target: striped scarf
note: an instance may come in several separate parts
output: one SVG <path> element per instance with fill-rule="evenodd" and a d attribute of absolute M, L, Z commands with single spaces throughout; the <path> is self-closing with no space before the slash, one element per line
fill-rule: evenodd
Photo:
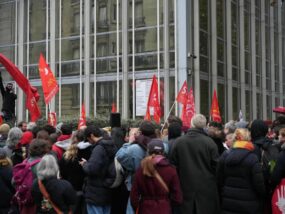
<path fill-rule="evenodd" d="M 240 148 L 245 149 L 251 151 L 255 150 L 254 149 L 254 145 L 249 141 L 235 141 L 234 146 L 233 144 L 233 148 Z"/>

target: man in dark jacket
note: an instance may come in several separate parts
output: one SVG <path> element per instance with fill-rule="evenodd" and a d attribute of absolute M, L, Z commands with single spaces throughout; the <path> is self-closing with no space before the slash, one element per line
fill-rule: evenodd
<path fill-rule="evenodd" d="M 12 83 L 8 83 L 6 86 L 6 90 L 4 87 L 1 74 L 0 72 L 0 88 L 2 96 L 3 101 L 2 110 L 3 116 L 6 121 L 9 121 L 15 118 L 15 100 L 17 99 L 17 95 L 13 92 L 13 85 Z"/>
<path fill-rule="evenodd" d="M 89 143 L 93 144 L 94 146 L 92 153 L 88 161 L 83 158 L 80 163 L 84 171 L 87 175 L 87 181 L 86 185 L 84 189 L 84 195 L 86 200 L 88 213 L 96 213 L 109 214 L 111 209 L 112 189 L 108 188 L 111 184 L 108 175 L 108 169 L 111 157 L 114 156 L 117 150 L 116 146 L 114 145 L 112 141 L 103 139 L 101 130 L 97 127 L 93 126 L 88 126 L 85 131 L 85 137 L 88 139 Z"/>
<path fill-rule="evenodd" d="M 214 141 L 206 135 L 203 129 L 206 127 L 206 119 L 202 114 L 197 114 L 192 118 L 191 125 L 192 129 L 189 129 L 188 133 L 178 139 L 174 147 L 170 158 L 177 167 L 177 170 L 179 175 L 184 201 L 180 209 L 182 214 L 219 214 L 219 201 L 215 175 L 216 171 L 216 166 L 219 156 L 217 147 Z"/>

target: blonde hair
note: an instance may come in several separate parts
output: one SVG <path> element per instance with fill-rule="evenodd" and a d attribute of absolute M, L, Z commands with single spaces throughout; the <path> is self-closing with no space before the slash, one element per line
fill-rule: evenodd
<path fill-rule="evenodd" d="M 251 140 L 251 136 L 249 130 L 244 128 L 239 128 L 235 130 L 234 135 L 234 141 L 249 141 Z"/>
<path fill-rule="evenodd" d="M 81 131 L 75 131 L 77 132 L 73 133 L 72 138 L 72 144 L 71 144 L 63 155 L 64 159 L 68 160 L 72 160 L 72 161 L 76 158 L 78 153 L 78 149 L 77 144 L 78 144 L 78 140 L 82 140 L 78 138 L 82 138 L 79 136 L 83 133 L 82 129 Z"/>

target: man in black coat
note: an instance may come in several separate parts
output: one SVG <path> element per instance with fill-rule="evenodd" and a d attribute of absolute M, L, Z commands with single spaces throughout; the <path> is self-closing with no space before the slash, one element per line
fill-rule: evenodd
<path fill-rule="evenodd" d="M 3 101 L 2 110 L 3 116 L 6 121 L 9 121 L 15 118 L 15 100 L 17 99 L 17 95 L 13 92 L 13 85 L 12 83 L 8 83 L 4 89 L 1 73 L 0 71 L 0 88 L 2 96 Z"/>
<path fill-rule="evenodd" d="M 217 145 L 215 143 L 203 130 L 206 126 L 206 119 L 202 114 L 197 114 L 192 118 L 191 125 L 191 129 L 189 129 L 187 134 L 177 139 L 176 143 L 173 148 L 170 159 L 177 167 L 178 172 L 184 199 L 180 210 L 182 214 L 220 214 L 219 209 L 219 202 L 218 191 L 216 183 L 216 165 L 219 157 Z"/>
<path fill-rule="evenodd" d="M 109 214 L 111 209 L 112 191 L 110 187 L 112 183 L 112 179 L 113 178 L 109 177 L 108 170 L 112 157 L 114 158 L 117 148 L 114 143 L 110 140 L 104 140 L 103 138 L 102 131 L 98 127 L 92 126 L 88 126 L 85 131 L 85 137 L 88 139 L 89 143 L 93 144 L 94 146 L 92 153 L 88 161 L 84 159 L 81 160 L 80 163 L 84 171 L 87 175 L 87 181 L 83 190 L 87 205 L 87 209 L 88 213 L 96 213 Z"/>

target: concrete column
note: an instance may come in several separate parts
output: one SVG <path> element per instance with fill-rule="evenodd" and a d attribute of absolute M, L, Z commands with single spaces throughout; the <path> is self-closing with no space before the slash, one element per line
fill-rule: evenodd
<path fill-rule="evenodd" d="M 231 1 L 225 1 L 226 7 L 226 48 L 227 52 L 226 55 L 227 75 L 227 118 L 228 120 L 233 119 L 233 101 L 232 94 L 233 96 L 232 81 L 232 31 L 231 26 L 232 28 L 232 23 L 231 14 L 232 16 L 231 7 Z"/>
<path fill-rule="evenodd" d="M 194 66 L 194 86 L 193 90 L 194 90 L 195 103 L 195 107 L 196 113 L 200 113 L 200 37 L 199 26 L 200 28 L 199 17 L 199 0 L 193 0 L 193 53 L 197 58 L 191 60 L 194 60 L 193 64 Z"/>
<path fill-rule="evenodd" d="M 217 22 L 216 15 L 217 17 L 216 10 L 216 4 L 217 4 L 216 0 L 211 0 L 210 9 L 211 7 L 211 15 L 210 20 L 211 24 L 211 69 L 210 69 L 212 72 L 211 76 L 212 80 L 212 92 L 216 89 L 219 97 L 219 93 L 217 89 Z"/>
<path fill-rule="evenodd" d="M 18 14 L 16 14 L 16 18 L 18 23 L 18 48 L 18 67 L 21 72 L 23 71 L 24 59 L 24 19 L 24 13 L 25 5 L 24 1 L 17 1 L 16 4 L 18 4 Z M 23 92 L 20 88 L 18 91 L 17 89 L 17 116 L 17 121 L 20 121 L 24 119 L 24 97 Z"/>
<path fill-rule="evenodd" d="M 240 88 L 240 95 L 241 110 L 243 114 L 246 118 L 245 95 L 245 56 L 244 51 L 245 53 L 244 40 L 244 0 L 240 0 L 239 3 L 239 9 L 240 13 L 239 15 L 240 33 L 239 31 L 240 42 L 239 47 L 240 45 Z"/>
<path fill-rule="evenodd" d="M 278 54 L 278 58 L 279 78 L 279 84 L 280 102 L 280 106 L 283 106 L 283 81 L 282 64 L 282 23 L 281 16 L 282 18 L 281 10 L 285 8 L 281 8 L 280 4 L 278 4 L 278 48 L 279 46 Z"/>
<path fill-rule="evenodd" d="M 270 7 L 270 54 L 271 52 L 270 58 L 270 62 L 271 80 L 271 105 L 273 109 L 275 106 L 275 62 L 274 45 L 274 7 Z M 276 119 L 275 118 L 275 114 L 272 114 L 272 120 Z"/>
<path fill-rule="evenodd" d="M 84 72 L 85 76 L 84 85 L 84 97 L 86 116 L 88 117 L 90 114 L 90 0 L 84 0 Z"/>
<path fill-rule="evenodd" d="M 123 94 L 122 99 L 122 119 L 128 119 L 129 117 L 129 93 L 128 74 L 129 69 L 128 64 L 128 1 L 124 0 L 122 2 L 122 35 L 124 35 L 122 38 L 122 90 Z"/>
<path fill-rule="evenodd" d="M 187 44 L 189 41 L 187 37 L 187 21 L 185 17 L 187 16 L 187 0 L 176 0 L 177 10 L 176 14 L 177 24 L 177 35 L 176 33 L 177 39 L 177 55 L 178 85 L 178 91 L 179 91 L 183 84 L 186 79 L 187 81 L 187 56 L 188 52 L 187 48 Z M 195 88 L 194 91 L 196 91 Z"/>
<path fill-rule="evenodd" d="M 55 49 L 56 45 L 55 41 L 56 33 L 56 0 L 50 0 L 50 66 L 51 70 L 55 76 L 56 68 L 55 64 L 56 58 L 56 53 Z M 51 110 L 50 108 L 51 112 L 55 112 L 55 96 L 51 101 L 51 106 L 50 104 Z"/>
<path fill-rule="evenodd" d="M 169 72 L 170 74 L 169 67 L 170 67 L 169 64 L 169 0 L 164 0 L 163 8 L 163 12 L 164 16 L 163 15 L 164 29 L 164 34 L 163 32 L 164 40 L 164 45 L 163 43 L 164 49 L 163 47 L 164 51 L 164 118 L 166 121 L 166 118 L 169 112 L 170 101 L 169 96 L 170 96 L 169 91 Z"/>
<path fill-rule="evenodd" d="M 265 31 L 265 0 L 261 0 L 261 65 L 262 83 L 262 114 L 263 118 L 262 119 L 266 120 L 267 118 L 267 109 L 266 90 L 266 50 Z"/>
<path fill-rule="evenodd" d="M 251 10 L 250 14 L 251 32 L 251 63 L 252 81 L 252 118 L 255 119 L 257 118 L 257 109 L 256 111 L 257 105 L 257 97 L 256 92 L 257 94 L 256 79 L 256 40 L 255 13 L 255 1 L 251 1 Z"/>

